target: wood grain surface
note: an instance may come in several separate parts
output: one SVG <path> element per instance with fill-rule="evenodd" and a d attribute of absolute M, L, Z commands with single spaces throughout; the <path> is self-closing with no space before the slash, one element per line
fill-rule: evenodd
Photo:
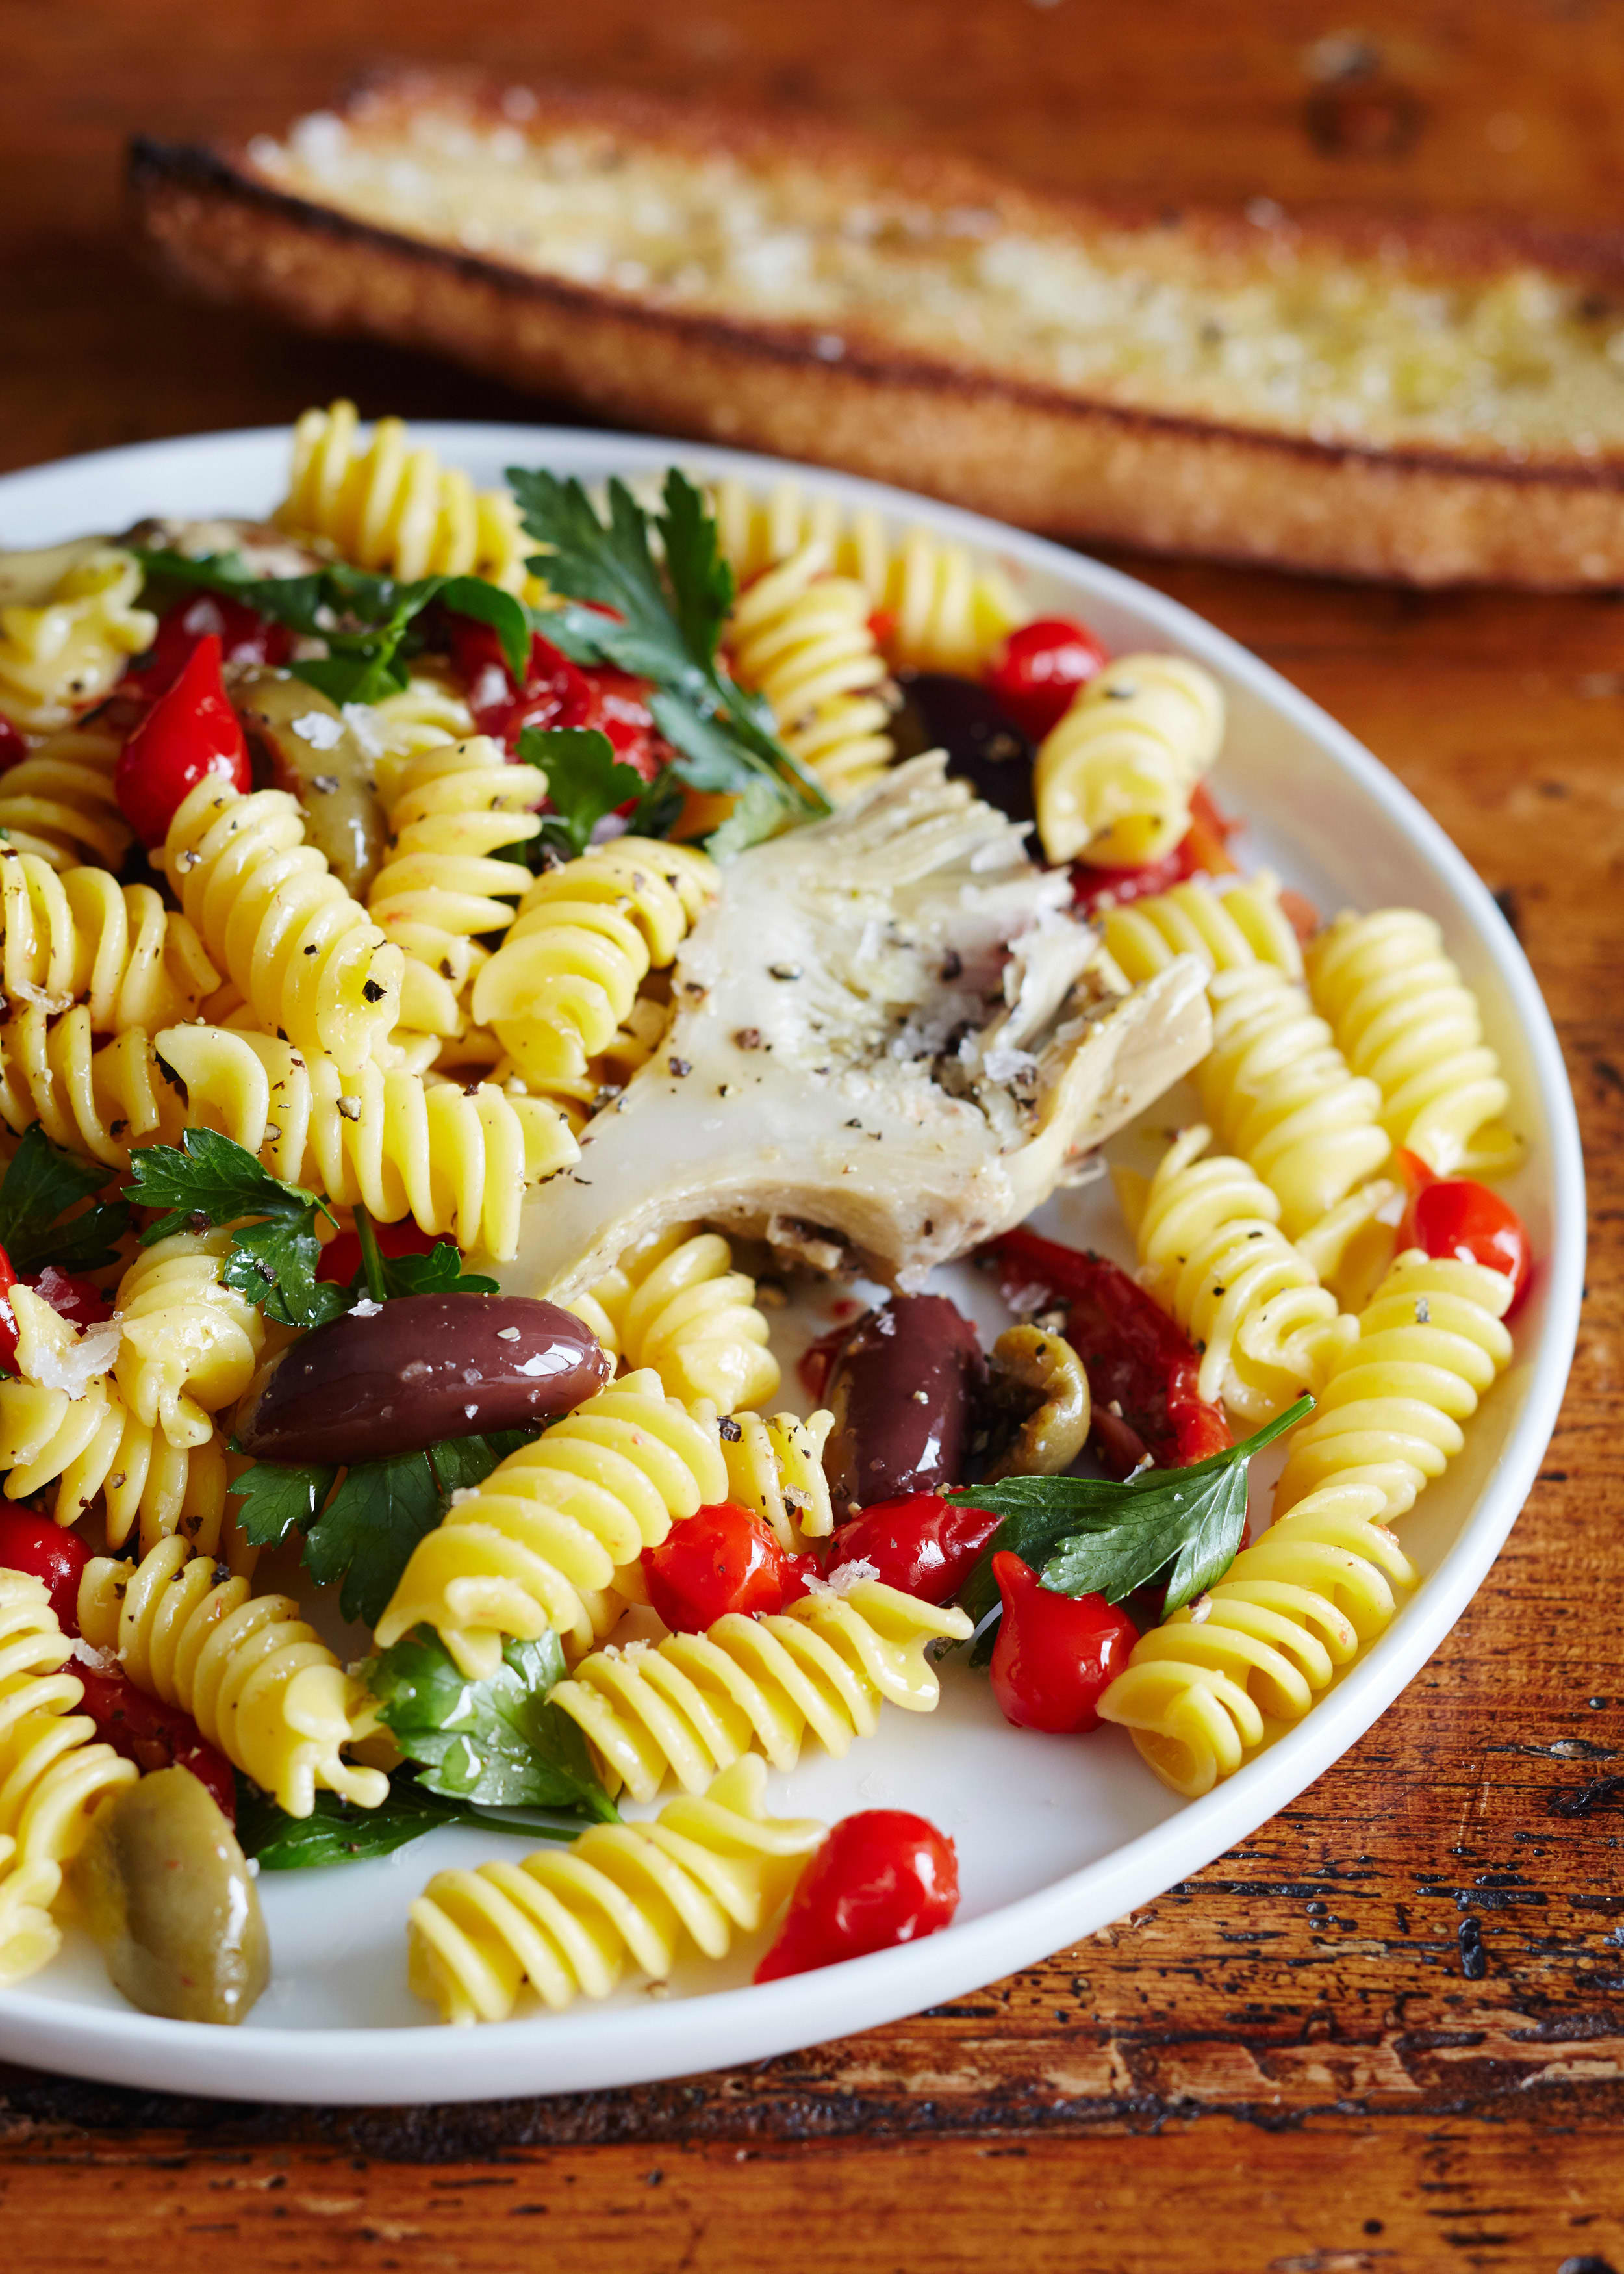
<path fill-rule="evenodd" d="M 1613 599 L 1422 598 L 1134 561 L 1128 564 L 1244 640 L 1369 742 L 1438 815 L 1493 888 L 1531 956 L 1560 1028 L 1584 1126 L 1593 1203 L 1590 1287 L 1572 1390 L 1538 1487 L 1485 1589 L 1433 1662 L 1357 1750 L 1252 1841 L 1135 1916 L 1027 1974 L 914 2021 L 743 2071 L 639 2090 L 456 2108 L 344 2112 L 209 2105 L 0 2071 L 0 2267 L 41 2274 L 213 2260 L 233 2268 L 504 2270 L 553 2262 L 658 2274 L 1047 2266 L 1137 2274 L 1415 2274 L 1434 2269 L 1624 2274 L 1624 1656 L 1619 1642 L 1620 1417 L 1624 1234 L 1624 1005 L 1618 976 L 1624 872 L 1624 620 Z M 1307 0 L 783 0 L 423 4 L 411 0 L 6 0 L 0 78 L 0 463 L 10 465 L 152 435 L 280 419 L 342 388 L 371 411 L 506 418 L 530 408 L 470 377 L 169 303 L 141 275 L 118 228 L 118 151 L 128 131 L 199 136 L 279 124 L 380 56 L 470 55 L 493 66 L 792 104 L 975 152 L 1050 182 L 1223 198 L 1348 198 L 1609 223 L 1624 186 L 1624 8 L 1613 0 L 1365 0 L 1357 17 Z"/>

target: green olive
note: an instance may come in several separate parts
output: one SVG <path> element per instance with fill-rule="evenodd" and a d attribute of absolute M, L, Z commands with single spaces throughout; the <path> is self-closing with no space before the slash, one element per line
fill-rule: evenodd
<path fill-rule="evenodd" d="M 325 855 L 332 870 L 352 893 L 363 898 L 381 862 L 387 842 L 385 817 L 374 787 L 372 759 L 330 698 L 306 683 L 267 666 L 246 672 L 232 689 L 234 702 L 261 765 L 255 772 L 298 798 L 305 811 L 307 840 Z"/>
<path fill-rule="evenodd" d="M 80 1916 L 102 1951 L 109 1978 L 132 2003 L 145 2012 L 172 2018 L 229 2025 L 243 2021 L 269 1980 L 269 1946 L 256 1887 L 232 1829 L 206 1787 L 188 1769 L 177 1766 L 152 1772 L 121 1789 L 98 1810 L 71 1871 Z"/>
<path fill-rule="evenodd" d="M 1071 1344 L 1056 1333 L 1029 1324 L 1008 1329 L 994 1344 L 989 1373 L 989 1404 L 1019 1419 L 1014 1438 L 987 1470 L 980 1481 L 995 1482 L 1014 1476 L 1055 1474 L 1066 1469 L 1086 1443 L 1091 1422 L 1091 1396 L 1084 1363 Z"/>

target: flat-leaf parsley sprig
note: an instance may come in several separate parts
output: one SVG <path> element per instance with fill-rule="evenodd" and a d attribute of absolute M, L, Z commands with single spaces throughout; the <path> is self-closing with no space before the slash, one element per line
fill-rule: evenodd
<path fill-rule="evenodd" d="M 275 1178 L 249 1150 L 216 1131 L 186 1130 L 180 1148 L 154 1145 L 132 1153 L 130 1193 L 137 1204 L 163 1212 L 140 1236 L 143 1246 L 200 1225 L 231 1229 L 232 1246 L 222 1264 L 222 1281 L 282 1323 L 308 1330 L 347 1311 L 352 1299 L 345 1291 L 315 1276 L 321 1247 L 315 1226 L 318 1211 L 334 1220 L 330 1208 L 317 1193 Z"/>

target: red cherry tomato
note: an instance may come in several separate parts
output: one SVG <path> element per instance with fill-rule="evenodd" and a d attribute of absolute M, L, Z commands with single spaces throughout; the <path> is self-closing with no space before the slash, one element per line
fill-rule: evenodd
<path fill-rule="evenodd" d="M 316 1278 L 348 1286 L 361 1269 L 364 1258 L 359 1236 L 354 1231 L 339 1232 L 321 1251 L 316 1271 Z M 376 1222 L 373 1227 L 380 1250 L 386 1258 L 429 1254 L 439 1242 L 437 1236 L 423 1231 L 411 1218 L 405 1218 L 395 1223 Z"/>
<path fill-rule="evenodd" d="M 817 1570 L 812 1557 L 789 1555 L 761 1517 L 740 1506 L 726 1502 L 704 1507 L 675 1524 L 660 1546 L 643 1550 L 642 1560 L 650 1605 L 672 1631 L 703 1631 L 728 1613 L 753 1615 L 776 1613 L 807 1593 L 807 1580 Z"/>
<path fill-rule="evenodd" d="M 80 1576 L 90 1553 L 79 1535 L 28 1507 L 7 1506 L 0 1508 L 0 1568 L 26 1572 L 44 1580 L 56 1619 L 65 1635 L 75 1638 L 79 1632 L 77 1605 Z"/>
<path fill-rule="evenodd" d="M 872 1504 L 835 1534 L 829 1570 L 860 1561 L 872 1562 L 882 1583 L 931 1604 L 945 1604 L 959 1592 L 1000 1520 L 988 1510 L 950 1502 L 935 1494 L 917 1494 Z"/>
<path fill-rule="evenodd" d="M 755 1971 L 755 1982 L 764 1983 L 891 1947 L 930 1934 L 951 1924 L 959 1900 L 955 1845 L 923 1818 L 901 1811 L 876 1810 L 851 1815 L 835 1825 L 801 1876 L 777 1939 Z"/>
<path fill-rule="evenodd" d="M 169 609 L 162 617 L 152 648 L 131 665 L 120 683 L 121 691 L 139 693 L 152 700 L 167 690 L 179 676 L 199 639 L 213 635 L 221 641 L 223 661 L 241 666 L 285 664 L 292 651 L 292 635 L 288 628 L 260 616 L 246 604 L 229 596 L 199 593 Z"/>
<path fill-rule="evenodd" d="M 85 1686 L 81 1710 L 94 1719 L 100 1736 L 124 1758 L 134 1761 L 144 1773 L 177 1765 L 190 1770 L 206 1786 L 229 1822 L 235 1823 L 236 1784 L 232 1767 L 217 1749 L 204 1739 L 192 1719 L 178 1708 L 146 1696 L 119 1670 L 100 1671 L 77 1661 L 71 1669 Z"/>
<path fill-rule="evenodd" d="M 1420 1247 L 1431 1257 L 1473 1261 L 1508 1276 L 1514 1284 L 1507 1316 L 1517 1311 L 1529 1291 L 1532 1269 L 1531 1244 L 1521 1218 L 1500 1195 L 1476 1180 L 1462 1178 L 1440 1178 L 1413 1153 L 1401 1151 L 1398 1163 L 1411 1187 L 1411 1196 L 1398 1233 L 1398 1248 Z"/>
<path fill-rule="evenodd" d="M 1072 1598 L 1044 1586 L 1038 1573 L 1014 1554 L 1002 1550 L 991 1559 L 1004 1608 L 991 1660 L 991 1686 L 1003 1713 L 1013 1725 L 1056 1734 L 1083 1734 L 1097 1727 L 1097 1701 L 1125 1662 L 1139 1637 L 1129 1616 L 1097 1593 Z"/>
<path fill-rule="evenodd" d="M 1087 1369 L 1093 1402 L 1092 1447 L 1111 1474 L 1124 1478 L 1147 1455 L 1158 1467 L 1186 1466 L 1229 1446 L 1232 1440 L 1222 1410 L 1198 1395 L 1199 1359 L 1192 1344 L 1155 1302 L 1126 1272 L 1106 1258 L 1059 1246 L 1022 1228 L 1004 1236 L 991 1246 L 1005 1299 L 1020 1311 L 1053 1300 L 1066 1306 L 1065 1334 Z"/>
<path fill-rule="evenodd" d="M 1042 740 L 1064 715 L 1079 690 L 1098 673 L 1109 658 L 1103 645 L 1088 628 L 1073 621 L 1056 618 L 1034 621 L 1011 633 L 996 655 L 987 673 L 987 681 L 1011 718 L 1034 742 Z"/>
<path fill-rule="evenodd" d="M 119 807 L 144 845 L 151 848 L 162 843 L 174 814 L 189 792 L 206 777 L 218 773 L 243 793 L 251 788 L 252 778 L 245 737 L 222 681 L 222 639 L 214 632 L 199 638 L 174 684 L 160 697 L 131 734 L 119 758 L 114 783 Z"/>
<path fill-rule="evenodd" d="M 8 719 L 0 716 L 0 775 L 8 771 L 28 755 L 29 745 L 22 731 Z"/>

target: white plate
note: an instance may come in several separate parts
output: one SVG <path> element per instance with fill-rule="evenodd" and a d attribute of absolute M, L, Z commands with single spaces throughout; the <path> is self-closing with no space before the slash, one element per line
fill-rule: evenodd
<path fill-rule="evenodd" d="M 437 1833 L 381 1862 L 260 1881 L 274 1953 L 274 1981 L 245 2026 L 235 2032 L 141 2016 L 110 1991 L 94 1951 L 77 1938 L 49 1972 L 0 1997 L 0 2056 L 117 2082 L 244 2097 L 351 2104 L 442 2100 L 620 2085 L 767 2057 L 949 1999 L 1041 1959 L 1186 1879 L 1292 1800 L 1366 1730 L 1432 1652 L 1471 1598 L 1522 1507 L 1556 1418 L 1575 1342 L 1584 1251 L 1583 1167 L 1572 1099 L 1555 1035 L 1531 972 L 1491 896 L 1436 825 L 1362 746 L 1267 666 L 1177 604 L 1107 567 L 969 514 L 832 474 L 806 471 L 807 485 L 992 552 L 1038 609 L 1081 612 L 1115 649 L 1164 646 L 1198 657 L 1226 686 L 1230 721 L 1217 784 L 1251 826 L 1247 847 L 1326 908 L 1410 902 L 1440 918 L 1508 1073 L 1530 1156 L 1509 1191 L 1529 1225 L 1540 1263 L 1534 1297 L 1518 1321 L 1516 1360 L 1470 1427 L 1467 1452 L 1404 1523 L 1405 1543 L 1428 1576 L 1384 1637 L 1299 1723 L 1204 1799 L 1186 1805 L 1162 1788 L 1116 1729 L 1084 1742 L 1013 1735 L 999 1720 L 983 1678 L 951 1666 L 936 1716 L 889 1715 L 881 1735 L 838 1764 L 818 1756 L 772 1783 L 771 1805 L 827 1818 L 882 1801 L 921 1810 L 954 1836 L 965 1897 L 951 1930 L 912 1946 L 759 1989 L 748 1984 L 752 1950 L 729 1970 L 696 1969 L 660 1999 L 635 1989 L 602 2006 L 462 2031 L 428 2024 L 404 1985 L 404 1912 L 432 1870 L 513 1845 L 461 1830 Z M 281 493 L 287 439 L 276 431 L 195 438 L 103 453 L 0 480 L 0 545 L 44 544 L 153 513 L 266 512 Z M 683 465 L 765 486 L 795 471 L 769 461 L 678 443 L 540 428 L 440 425 L 417 433 L 485 484 L 518 463 L 598 478 Z M 1059 1235 L 1127 1253 L 1105 1186 L 1064 1196 L 1045 1220 Z"/>

